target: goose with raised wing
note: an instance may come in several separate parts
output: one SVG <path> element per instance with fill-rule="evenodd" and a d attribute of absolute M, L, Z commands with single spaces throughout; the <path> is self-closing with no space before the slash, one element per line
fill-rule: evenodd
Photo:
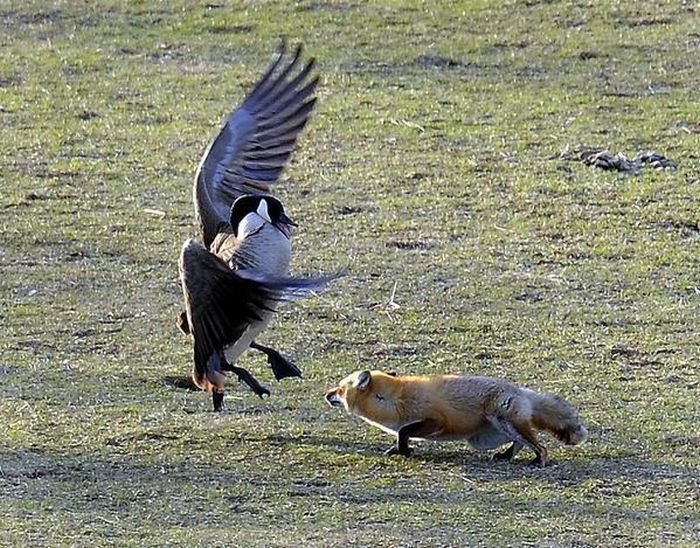
<path fill-rule="evenodd" d="M 232 112 L 203 156 L 195 177 L 193 195 L 195 213 L 201 232 L 202 242 L 190 239 L 185 242 L 180 255 L 179 268 L 186 310 L 178 316 L 178 327 L 194 339 L 193 382 L 202 389 L 211 392 L 215 411 L 222 410 L 227 373 L 233 373 L 260 397 L 271 392 L 246 370 L 236 365 L 240 356 L 249 348 L 264 352 L 277 380 L 302 375 L 298 368 L 274 349 L 259 344 L 256 340 L 269 324 L 279 302 L 315 293 L 340 274 L 312 277 L 289 276 L 288 271 L 291 254 L 291 228 L 297 225 L 287 214 L 281 201 L 272 195 L 272 185 L 277 182 L 314 107 L 318 77 L 310 78 L 314 59 L 303 65 L 301 45 L 289 56 L 283 43 L 266 71 L 240 106 Z"/>

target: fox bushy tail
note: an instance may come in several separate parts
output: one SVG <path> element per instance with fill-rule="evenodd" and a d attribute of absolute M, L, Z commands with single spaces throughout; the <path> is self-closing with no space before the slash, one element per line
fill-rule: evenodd
<path fill-rule="evenodd" d="M 547 430 L 566 445 L 576 445 L 586 440 L 589 433 L 582 423 L 577 410 L 569 403 L 556 395 L 528 390 L 531 399 L 533 411 L 533 424 L 539 429 Z"/>

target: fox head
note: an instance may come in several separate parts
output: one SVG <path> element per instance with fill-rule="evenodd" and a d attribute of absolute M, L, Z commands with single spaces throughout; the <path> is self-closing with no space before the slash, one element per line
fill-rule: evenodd
<path fill-rule="evenodd" d="M 342 380 L 338 386 L 326 392 L 325 399 L 332 407 L 343 407 L 350 413 L 381 425 L 395 425 L 399 420 L 399 413 L 397 407 L 397 398 L 400 387 L 395 375 L 384 373 L 380 371 L 363 370 L 353 373 Z"/>

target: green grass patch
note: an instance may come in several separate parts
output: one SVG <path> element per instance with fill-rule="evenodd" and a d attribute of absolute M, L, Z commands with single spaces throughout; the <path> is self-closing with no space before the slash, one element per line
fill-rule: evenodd
<path fill-rule="evenodd" d="M 8 2 L 0 5 L 0 178 L 0 329 L 0 504 L 2 545 L 397 545 L 694 546 L 700 542 L 700 462 L 697 451 L 700 284 L 700 140 L 697 9 L 688 3 L 464 2 L 191 2 Z M 306 378 L 275 383 L 261 355 L 241 359 L 274 391 L 264 402 L 231 382 L 225 414 L 213 415 L 207 395 L 171 387 L 164 378 L 189 374 L 192 345 L 174 327 L 181 303 L 176 261 L 182 241 L 195 235 L 190 183 L 201 154 L 223 118 L 257 78 L 281 35 L 304 43 L 322 77 L 317 111 L 278 190 L 298 223 L 293 260 L 294 272 L 331 271 L 348 264 L 350 273 L 322 297 L 285 307 L 263 339 L 295 359 Z M 366 367 L 410 373 L 465 372 L 501 376 L 535 388 L 556 392 L 578 405 L 592 435 L 586 445 L 567 449 L 547 441 L 557 465 L 543 470 L 494 463 L 460 443 L 417 444 L 415 459 L 383 458 L 389 437 L 325 406 L 321 394 L 350 371 Z M 619 175 L 559 157 L 562 152 L 588 147 L 634 155 L 653 149 L 678 162 L 678 170 Z"/>

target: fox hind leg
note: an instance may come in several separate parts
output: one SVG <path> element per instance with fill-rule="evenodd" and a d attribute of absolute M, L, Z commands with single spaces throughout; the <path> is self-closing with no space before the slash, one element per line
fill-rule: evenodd
<path fill-rule="evenodd" d="M 508 419 L 504 417 L 498 417 L 496 420 L 498 427 L 513 440 L 514 444 L 506 452 L 514 448 L 516 444 L 529 447 L 534 452 L 536 456 L 530 464 L 542 467 L 546 466 L 547 460 L 547 449 L 540 443 L 534 430 L 528 421 L 520 419 Z M 515 456 L 514 453 L 511 457 Z"/>
<path fill-rule="evenodd" d="M 494 454 L 491 460 L 498 461 L 511 461 L 520 451 L 524 447 L 523 443 L 517 442 L 513 442 L 508 448 L 503 451 Z"/>

